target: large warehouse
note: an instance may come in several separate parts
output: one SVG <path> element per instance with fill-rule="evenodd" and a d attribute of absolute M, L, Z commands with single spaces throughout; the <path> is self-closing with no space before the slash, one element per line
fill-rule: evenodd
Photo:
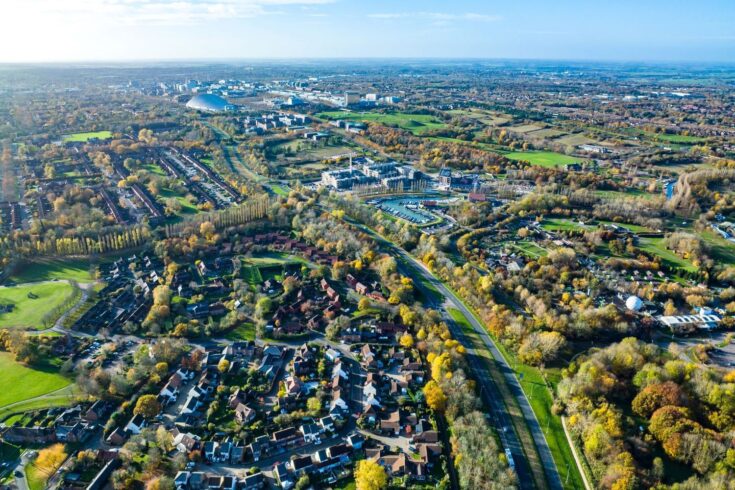
<path fill-rule="evenodd" d="M 229 103 L 221 97 L 214 94 L 201 94 L 195 96 L 186 103 L 187 108 L 210 112 L 218 112 L 235 110 L 235 105 Z"/>

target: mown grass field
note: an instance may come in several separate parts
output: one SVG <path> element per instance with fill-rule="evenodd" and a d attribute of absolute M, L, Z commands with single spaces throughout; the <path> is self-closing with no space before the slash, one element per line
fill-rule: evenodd
<path fill-rule="evenodd" d="M 239 341 L 246 340 L 250 341 L 255 340 L 256 333 L 255 329 L 255 325 L 252 323 L 244 323 L 229 331 L 225 336 L 226 339 L 232 341 Z"/>
<path fill-rule="evenodd" d="M 503 155 L 511 160 L 524 161 L 534 165 L 550 168 L 563 166 L 569 164 L 578 163 L 582 163 L 584 159 L 548 151 L 518 151 Z"/>
<path fill-rule="evenodd" d="M 37 261 L 22 263 L 18 265 L 6 282 L 10 282 L 18 284 L 23 283 L 56 280 L 71 280 L 79 282 L 89 282 L 94 279 L 90 273 L 91 265 L 89 261 L 85 260 L 74 260 L 46 259 Z"/>
<path fill-rule="evenodd" d="M 91 139 L 96 138 L 100 140 L 112 139 L 112 132 L 107 130 L 102 131 L 90 132 L 83 132 L 70 134 L 63 136 L 63 140 L 67 142 L 85 142 Z"/>
<path fill-rule="evenodd" d="M 666 265 L 675 269 L 680 269 L 689 272 L 693 272 L 698 269 L 689 261 L 676 255 L 673 251 L 666 249 L 663 238 L 654 238 L 644 237 L 639 240 L 638 248 L 647 252 L 659 256 Z"/>
<path fill-rule="evenodd" d="M 660 141 L 672 143 L 685 144 L 695 144 L 705 142 L 706 138 L 699 137 L 686 135 L 672 134 L 668 134 L 649 132 L 644 132 L 645 135 L 653 139 Z"/>
<path fill-rule="evenodd" d="M 517 249 L 522 253 L 532 259 L 536 259 L 547 255 L 548 251 L 535 243 L 530 241 L 517 242 L 512 246 Z"/>
<path fill-rule="evenodd" d="M 577 221 L 574 221 L 570 219 L 562 218 L 547 218 L 541 221 L 541 226 L 544 230 L 551 231 L 584 231 L 594 227 L 585 224 L 582 224 Z"/>
<path fill-rule="evenodd" d="M 288 196 L 289 192 L 288 188 L 279 184 L 271 184 L 270 187 L 276 195 L 283 196 Z"/>
<path fill-rule="evenodd" d="M 56 372 L 52 366 L 47 370 L 33 369 L 16 362 L 10 353 L 0 352 L 0 388 L 0 409 L 8 405 L 38 397 L 65 388 L 71 384 L 71 380 Z"/>
<path fill-rule="evenodd" d="M 43 329 L 42 321 L 44 316 L 65 302 L 73 292 L 73 287 L 65 281 L 58 282 L 30 283 L 7 287 L 0 287 L 0 305 L 13 305 L 12 311 L 0 313 L 0 328 L 34 328 Z"/>
<path fill-rule="evenodd" d="M 384 113 L 366 112 L 364 113 L 354 112 L 330 111 L 320 113 L 316 116 L 324 119 L 335 120 L 342 120 L 366 122 L 372 122 L 388 126 L 397 127 L 411 132 L 418 135 L 433 129 L 443 129 L 447 125 L 432 115 L 420 114 L 413 114 L 397 112 Z"/>

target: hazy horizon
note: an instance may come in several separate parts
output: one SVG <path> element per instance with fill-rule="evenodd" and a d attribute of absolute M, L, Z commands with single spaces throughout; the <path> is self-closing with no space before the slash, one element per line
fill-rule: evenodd
<path fill-rule="evenodd" d="M 188 61 L 221 60 L 356 59 L 438 59 L 639 62 L 735 63 L 734 4 L 720 0 L 704 0 L 693 10 L 689 2 L 652 0 L 642 5 L 630 0 L 600 5 L 578 0 L 559 1 L 551 5 L 540 0 L 528 0 L 514 4 L 465 0 L 452 2 L 407 0 L 400 2 L 385 0 L 366 2 L 347 0 L 10 0 L 4 7 L 6 19 L 10 20 L 0 33 L 0 42 L 13 48 L 0 51 L 1 63 Z"/>

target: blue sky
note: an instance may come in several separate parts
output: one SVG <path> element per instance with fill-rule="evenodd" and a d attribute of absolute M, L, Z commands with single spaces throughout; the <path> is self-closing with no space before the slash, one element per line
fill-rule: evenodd
<path fill-rule="evenodd" d="M 0 61 L 146 60 L 151 59 L 406 57 L 564 59 L 654 61 L 735 61 L 735 0 L 604 0 L 518 0 L 512 1 L 477 0 L 4 0 L 0 37 Z"/>

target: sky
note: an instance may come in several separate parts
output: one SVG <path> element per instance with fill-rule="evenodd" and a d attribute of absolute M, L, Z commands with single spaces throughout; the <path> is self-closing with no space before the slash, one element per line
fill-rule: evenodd
<path fill-rule="evenodd" d="M 2 0 L 2 17 L 0 21 L 0 62 L 132 61 L 147 60 L 203 60 L 273 58 L 485 58 L 623 61 L 676 61 L 735 62 L 735 1 L 731 0 L 496 0 L 35 0 Z"/>

